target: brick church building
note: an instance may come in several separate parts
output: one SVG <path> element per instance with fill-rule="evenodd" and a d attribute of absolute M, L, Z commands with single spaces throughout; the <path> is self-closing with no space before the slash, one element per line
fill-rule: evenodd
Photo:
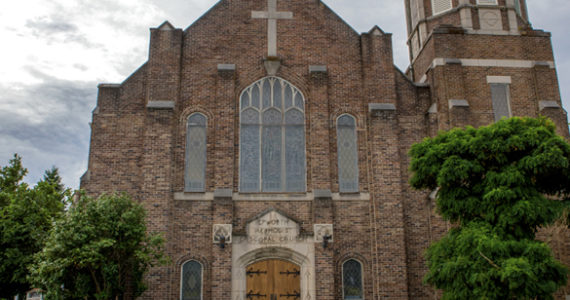
<path fill-rule="evenodd" d="M 164 233 L 172 263 L 148 273 L 148 290 L 141 299 L 232 300 L 437 299 L 438 293 L 421 283 L 427 267 L 422 256 L 427 247 L 450 227 L 434 213 L 434 193 L 411 190 L 408 184 L 409 150 L 411 145 L 442 130 L 469 125 L 481 126 L 509 116 L 549 116 L 557 125 L 560 134 L 568 137 L 567 115 L 562 107 L 549 32 L 532 28 L 524 0 L 405 0 L 411 64 L 405 73 L 393 65 L 392 37 L 377 26 L 362 34 L 355 31 L 320 0 L 221 0 L 185 31 L 166 22 L 151 30 L 149 60 L 121 84 L 101 84 L 93 117 L 88 169 L 80 184 L 91 195 L 114 191 L 126 191 L 147 208 L 149 230 Z M 570 266 L 569 238 L 552 243 L 557 257 Z M 569 289 L 559 291 L 556 299 L 564 299 Z"/>

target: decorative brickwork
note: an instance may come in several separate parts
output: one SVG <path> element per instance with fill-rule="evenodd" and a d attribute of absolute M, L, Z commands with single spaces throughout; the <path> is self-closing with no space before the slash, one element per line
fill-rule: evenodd
<path fill-rule="evenodd" d="M 286 260 L 301 267 L 301 299 L 322 300 L 342 299 L 343 264 L 353 258 L 362 264 L 362 286 L 364 299 L 433 299 L 438 294 L 420 282 L 426 270 L 423 254 L 428 245 L 445 233 L 450 227 L 435 214 L 433 201 L 427 192 L 412 191 L 407 183 L 409 160 L 407 153 L 411 145 L 442 130 L 468 125 L 480 126 L 495 121 L 488 76 L 508 77 L 510 108 L 513 116 L 548 116 L 555 121 L 561 134 L 568 137 L 567 116 L 562 108 L 549 33 L 531 29 L 524 10 L 517 15 L 512 0 L 499 0 L 496 9 L 500 11 L 501 32 L 482 32 L 476 0 L 452 0 L 453 9 L 431 18 L 431 0 L 412 6 L 405 0 L 408 11 L 416 9 L 415 26 L 409 25 L 413 61 L 406 75 L 393 66 L 392 37 L 376 26 L 363 35 L 355 32 L 319 0 L 260 1 L 222 0 L 186 30 L 177 29 L 167 22 L 151 31 L 149 60 L 121 85 L 100 85 L 97 108 L 94 112 L 88 172 L 80 185 L 92 195 L 115 191 L 127 191 L 147 208 L 149 230 L 163 233 L 167 240 L 166 252 L 172 257 L 172 265 L 152 270 L 147 278 L 149 289 L 140 299 L 180 299 L 182 264 L 192 260 L 202 264 L 203 300 L 245 300 L 245 266 L 268 259 Z M 255 82 L 270 75 L 286 80 L 304 96 L 306 181 L 306 192 L 282 193 L 240 193 L 240 94 Z M 206 117 L 206 143 L 205 192 L 185 192 L 187 117 L 197 112 Z M 337 136 L 337 118 L 348 113 L 355 119 L 358 184 L 358 193 L 339 192 Z M 558 257 L 569 265 L 569 236 L 553 243 Z M 270 13 L 274 11 L 288 13 L 278 20 L 274 36 L 268 21 L 252 17 L 279 17 Z M 322 238 L 326 228 L 332 230 L 330 240 Z"/>

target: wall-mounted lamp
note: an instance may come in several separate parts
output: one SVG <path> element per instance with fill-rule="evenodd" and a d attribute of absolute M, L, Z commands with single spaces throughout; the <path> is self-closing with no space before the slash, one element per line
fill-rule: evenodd
<path fill-rule="evenodd" d="M 323 241 L 323 248 L 326 249 L 327 249 L 328 243 L 329 245 L 329 240 L 333 239 L 331 238 L 333 237 L 329 234 L 327 234 L 322 237 Z"/>
<path fill-rule="evenodd" d="M 218 243 L 221 249 L 224 249 L 226 245 L 226 237 L 222 235 L 218 235 L 217 238 L 219 242 L 220 243 Z"/>
<path fill-rule="evenodd" d="M 214 244 L 218 244 L 221 249 L 224 249 L 226 246 L 226 244 L 231 244 L 232 242 L 232 235 L 231 237 L 232 229 L 232 225 L 230 224 L 214 224 L 213 227 L 213 242 Z"/>

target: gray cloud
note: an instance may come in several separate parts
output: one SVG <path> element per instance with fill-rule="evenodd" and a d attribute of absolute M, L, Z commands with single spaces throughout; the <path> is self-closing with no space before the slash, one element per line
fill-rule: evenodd
<path fill-rule="evenodd" d="M 79 30 L 78 26 L 67 21 L 64 14 L 60 12 L 48 16 L 44 16 L 31 20 L 27 20 L 25 27 L 30 30 L 31 34 L 35 37 L 39 39 L 45 40 L 48 45 L 59 43 L 77 43 L 88 49 L 99 48 L 103 48 L 104 46 L 100 44 L 94 43 L 88 40 L 83 33 Z"/>
<path fill-rule="evenodd" d="M 26 27 L 36 30 L 39 33 L 44 33 L 51 34 L 62 33 L 77 32 L 77 26 L 66 22 L 62 22 L 50 19 L 43 17 L 44 18 L 39 18 L 32 20 L 28 20 L 26 23 Z"/>
<path fill-rule="evenodd" d="M 0 109 L 0 165 L 5 165 L 15 152 L 23 157 L 25 166 L 30 170 L 26 181 L 32 185 L 40 179 L 44 171 L 54 165 L 58 167 L 66 185 L 77 189 L 79 176 L 86 168 L 86 160 L 88 153 L 88 141 L 90 130 L 86 118 L 95 105 L 96 93 L 96 83 L 76 82 L 55 79 L 36 70 L 29 68 L 36 77 L 42 79 L 43 83 L 24 87 L 0 85 L 0 102 L 11 109 Z"/>

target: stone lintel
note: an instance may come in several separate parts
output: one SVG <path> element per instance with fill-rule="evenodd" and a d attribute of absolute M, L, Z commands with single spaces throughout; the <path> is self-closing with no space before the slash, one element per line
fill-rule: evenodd
<path fill-rule="evenodd" d="M 121 84 L 102 83 L 98 85 L 98 88 L 120 88 L 121 86 Z"/>
<path fill-rule="evenodd" d="M 331 190 L 327 189 L 317 189 L 313 191 L 315 200 L 317 198 L 328 198 L 332 199 L 332 194 Z"/>
<path fill-rule="evenodd" d="M 446 58 L 444 59 L 445 63 L 445 64 L 450 65 L 462 65 L 462 61 L 461 59 L 453 58 Z"/>
<path fill-rule="evenodd" d="M 467 100 L 461 99 L 450 99 L 449 102 L 449 107 L 450 109 L 454 108 L 459 107 L 469 108 L 469 104 Z"/>
<path fill-rule="evenodd" d="M 512 82 L 511 76 L 487 76 L 487 83 L 492 84 L 511 84 Z"/>
<path fill-rule="evenodd" d="M 218 64 L 217 67 L 218 71 L 223 72 L 231 71 L 235 71 L 236 69 L 236 65 L 234 64 Z"/>
<path fill-rule="evenodd" d="M 214 198 L 232 198 L 233 194 L 233 193 L 232 189 L 221 189 L 219 188 L 214 190 Z"/>
<path fill-rule="evenodd" d="M 370 113 L 374 113 L 384 111 L 395 111 L 396 109 L 395 105 L 391 103 L 369 103 L 369 111 Z"/>
<path fill-rule="evenodd" d="M 152 109 L 166 109 L 170 110 L 174 109 L 175 105 L 175 103 L 174 101 L 162 100 L 156 100 L 152 101 L 148 101 L 147 106 L 147 108 Z"/>
<path fill-rule="evenodd" d="M 537 61 L 533 62 L 533 67 L 551 67 L 551 63 L 547 61 Z"/>
<path fill-rule="evenodd" d="M 547 108 L 552 108 L 557 109 L 561 108 L 557 101 L 539 101 L 539 107 L 540 111 L 541 111 Z"/>
<path fill-rule="evenodd" d="M 325 65 L 310 65 L 309 68 L 309 72 L 312 73 L 326 73 L 327 71 L 327 66 Z"/>

